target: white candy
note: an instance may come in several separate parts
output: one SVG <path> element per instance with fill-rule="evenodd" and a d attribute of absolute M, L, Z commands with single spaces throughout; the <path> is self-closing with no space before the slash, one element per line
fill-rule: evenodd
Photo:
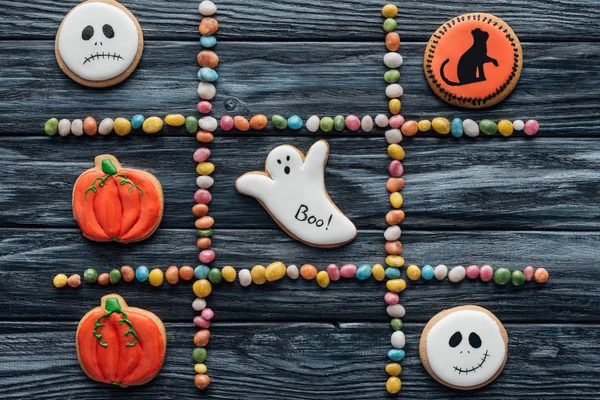
<path fill-rule="evenodd" d="M 240 283 L 241 286 L 245 287 L 249 286 L 252 282 L 252 277 L 250 271 L 247 269 L 243 269 L 239 271 L 238 275 Z"/>
<path fill-rule="evenodd" d="M 208 0 L 205 0 L 200 3 L 199 8 L 199 13 L 204 16 L 211 16 L 215 14 L 217 10 L 216 6 L 213 2 Z"/>
<path fill-rule="evenodd" d="M 390 144 L 396 144 L 401 142 L 402 140 L 402 136 L 403 136 L 400 130 L 401 129 L 391 129 L 387 131 L 386 130 L 385 135 L 386 141 Z"/>
<path fill-rule="evenodd" d="M 399 53 L 395 52 L 388 52 L 384 57 L 384 64 L 389 68 L 393 69 L 397 68 L 401 66 L 403 62 L 403 58 L 402 57 Z"/>
<path fill-rule="evenodd" d="M 111 133 L 113 129 L 114 125 L 114 121 L 110 118 L 106 118 L 101 121 L 101 122 L 98 128 L 98 133 L 101 135 L 107 135 Z"/>
<path fill-rule="evenodd" d="M 309 132 L 317 132 L 319 128 L 320 120 L 318 116 L 314 115 L 307 119 L 305 126 Z"/>
<path fill-rule="evenodd" d="M 401 331 L 396 331 L 392 334 L 391 339 L 391 343 L 394 348 L 403 348 L 405 345 L 405 336 L 403 332 Z"/>
<path fill-rule="evenodd" d="M 204 117 L 202 117 L 198 122 L 200 129 L 203 130 L 210 132 L 214 132 L 217 128 L 218 126 L 218 122 L 215 118 L 208 116 Z"/>
<path fill-rule="evenodd" d="M 298 279 L 299 275 L 299 270 L 297 266 L 295 265 L 289 265 L 287 268 L 287 273 L 288 277 L 295 280 L 296 279 Z"/>
<path fill-rule="evenodd" d="M 373 130 L 374 124 L 372 117 L 367 115 L 368 116 L 364 116 L 361 121 L 361 128 L 363 131 L 364 132 L 370 132 Z"/>
<path fill-rule="evenodd" d="M 198 88 L 197 92 L 199 97 L 204 100 L 211 100 L 215 97 L 216 93 L 216 89 L 214 85 L 212 83 L 206 82 L 200 82 Z"/>
<path fill-rule="evenodd" d="M 389 316 L 393 318 L 400 318 L 404 317 L 405 313 L 405 310 L 403 306 L 399 304 L 395 304 L 397 305 L 388 305 L 386 311 Z"/>
<path fill-rule="evenodd" d="M 457 266 L 453 268 L 452 268 L 448 274 L 448 278 L 451 282 L 455 283 L 459 282 L 464 279 L 466 275 L 466 271 L 464 267 L 462 266 Z"/>
<path fill-rule="evenodd" d="M 69 135 L 69 134 L 71 130 L 71 122 L 67 119 L 61 119 L 58 125 L 58 131 L 59 135 L 64 137 Z"/>
<path fill-rule="evenodd" d="M 480 131 L 479 128 L 478 124 L 474 121 L 470 119 L 465 119 L 463 122 L 463 131 L 466 136 L 471 137 L 476 137 L 478 136 Z"/>
<path fill-rule="evenodd" d="M 397 84 L 393 83 L 395 84 L 391 84 L 386 87 L 386 96 L 391 99 L 401 97 L 403 94 L 403 89 L 401 85 Z"/>
<path fill-rule="evenodd" d="M 198 176 L 196 180 L 197 186 L 203 189 L 208 189 L 213 186 L 214 182 L 213 178 L 209 176 Z"/>
<path fill-rule="evenodd" d="M 435 278 L 439 280 L 443 280 L 446 278 L 448 271 L 447 267 L 444 265 L 437 265 L 434 270 L 434 274 Z"/>
<path fill-rule="evenodd" d="M 389 226 L 386 230 L 384 234 L 385 239 L 388 241 L 393 241 L 398 240 L 401 236 L 401 230 L 399 226 L 397 225 L 392 225 L 394 226 Z"/>
<path fill-rule="evenodd" d="M 192 308 L 196 311 L 201 311 L 206 308 L 206 306 L 207 304 L 205 299 L 203 298 L 198 298 L 194 300 L 192 304 Z"/>
<path fill-rule="evenodd" d="M 388 126 L 389 122 L 389 120 L 387 116 L 383 114 L 380 114 L 375 117 L 375 123 L 378 127 L 382 128 L 386 128 Z"/>
<path fill-rule="evenodd" d="M 524 128 L 524 122 L 521 120 L 516 120 L 513 122 L 513 126 L 514 130 L 518 131 L 522 131 Z"/>
<path fill-rule="evenodd" d="M 76 119 L 72 121 L 71 126 L 71 132 L 76 136 L 82 136 L 84 132 L 83 129 L 83 121 L 80 119 Z"/>

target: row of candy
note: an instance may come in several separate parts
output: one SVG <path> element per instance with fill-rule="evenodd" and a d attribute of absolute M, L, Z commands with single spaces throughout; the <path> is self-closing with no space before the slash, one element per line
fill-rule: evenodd
<path fill-rule="evenodd" d="M 533 136 L 539 132 L 540 126 L 536 120 L 528 120 L 525 122 L 521 120 L 512 121 L 505 119 L 496 122 L 489 119 L 483 119 L 478 123 L 471 119 L 462 120 L 459 118 L 455 118 L 451 121 L 443 117 L 437 117 L 430 120 L 422 120 L 418 121 L 412 120 L 406 122 L 402 121 L 401 128 L 401 133 L 405 136 L 413 136 L 420 132 L 427 132 L 432 129 L 436 132 L 442 135 L 450 134 L 454 137 L 461 137 L 464 135 L 470 137 L 477 137 L 482 133 L 489 136 L 499 133 L 505 137 L 512 136 L 515 131 L 521 131 L 528 136 Z"/>
<path fill-rule="evenodd" d="M 183 266 L 179 268 L 176 266 L 170 266 L 164 272 L 159 268 L 154 268 L 151 270 L 145 266 L 140 266 L 135 269 L 131 266 L 125 265 L 118 269 L 114 268 L 107 273 L 103 273 L 99 274 L 96 269 L 90 268 L 86 269 L 83 274 L 83 282 L 90 285 L 97 284 L 102 286 L 110 284 L 117 284 L 123 281 L 128 283 L 136 280 L 140 282 L 147 282 L 154 287 L 159 287 L 164 283 L 165 279 L 169 284 L 174 285 L 178 284 L 180 280 L 187 281 L 191 281 L 195 275 L 195 269 L 190 266 Z M 53 278 L 53 283 L 56 288 L 62 288 L 68 285 L 69 287 L 76 288 L 80 286 L 82 282 L 82 276 L 78 274 L 73 274 L 68 277 L 64 274 L 58 274 Z"/>
<path fill-rule="evenodd" d="M 484 282 L 488 282 L 493 280 L 496 284 L 503 285 L 511 283 L 515 286 L 522 286 L 525 282 L 532 281 L 542 284 L 547 282 L 549 278 L 549 274 L 545 268 L 539 268 L 535 269 L 531 266 L 528 266 L 522 270 L 517 269 L 512 271 L 507 268 L 499 268 L 495 270 L 491 265 L 485 265 L 481 267 L 474 265 L 470 265 L 466 267 L 460 266 L 456 266 L 450 269 L 446 266 L 442 264 L 436 266 L 435 268 L 430 265 L 426 265 L 421 268 L 416 265 L 412 264 L 407 267 L 406 273 L 409 280 L 416 281 L 422 278 L 429 281 L 435 277 L 438 281 L 447 279 L 453 283 L 457 283 L 467 278 L 474 280 L 479 279 Z"/>

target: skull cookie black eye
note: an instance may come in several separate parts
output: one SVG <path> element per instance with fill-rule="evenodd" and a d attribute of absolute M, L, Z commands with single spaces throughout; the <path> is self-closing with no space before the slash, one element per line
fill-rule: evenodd
<path fill-rule="evenodd" d="M 103 32 L 106 37 L 110 39 L 114 38 L 115 35 L 114 30 L 111 25 L 105 24 L 103 27 Z"/>
<path fill-rule="evenodd" d="M 472 348 L 478 348 L 480 347 L 482 343 L 481 339 L 479 335 L 473 332 L 469 335 L 469 342 Z"/>
<path fill-rule="evenodd" d="M 462 335 L 461 333 L 457 331 L 451 337 L 449 341 L 449 343 L 450 347 L 454 348 L 458 346 L 461 343 L 462 339 Z"/>
<path fill-rule="evenodd" d="M 93 27 L 88 25 L 88 26 L 85 27 L 82 32 L 82 39 L 86 41 L 90 40 L 93 37 L 94 33 L 94 29 Z"/>

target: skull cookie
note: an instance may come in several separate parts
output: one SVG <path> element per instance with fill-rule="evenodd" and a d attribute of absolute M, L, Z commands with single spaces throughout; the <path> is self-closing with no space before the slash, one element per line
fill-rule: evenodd
<path fill-rule="evenodd" d="M 420 355 L 423 365 L 433 378 L 445 385 L 459 390 L 470 390 L 479 388 L 486 385 L 495 379 L 502 371 L 506 362 L 508 350 L 508 339 L 506 331 L 501 323 L 492 313 L 485 309 L 477 306 L 462 306 L 440 312 L 430 320 L 424 329 L 420 342 Z"/>
<path fill-rule="evenodd" d="M 140 26 L 134 15 L 126 8 L 118 2 L 111 0 L 90 0 L 80 4 L 71 10 L 64 19 L 57 33 L 55 44 L 55 51 L 57 60 L 60 67 L 71 79 L 83 85 L 91 87 L 106 87 L 120 83 L 128 77 L 136 67 L 141 57 L 143 50 L 143 34 Z"/>

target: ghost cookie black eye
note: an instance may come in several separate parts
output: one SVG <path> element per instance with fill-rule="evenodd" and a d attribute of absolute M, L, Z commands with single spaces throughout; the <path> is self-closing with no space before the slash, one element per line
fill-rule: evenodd
<path fill-rule="evenodd" d="M 91 26 L 89 25 L 85 27 L 82 32 L 82 39 L 86 41 L 90 40 L 93 37 L 94 33 L 94 28 Z"/>
<path fill-rule="evenodd" d="M 114 30 L 111 25 L 107 24 L 105 24 L 102 29 L 103 29 L 103 33 L 106 37 L 110 39 L 114 38 L 115 35 Z"/>
<path fill-rule="evenodd" d="M 462 340 L 462 334 L 458 331 L 457 331 L 450 337 L 449 342 L 449 346 L 453 348 L 457 347 L 461 342 Z"/>
<path fill-rule="evenodd" d="M 278 164 L 282 164 L 282 162 L 279 158 L 277 161 Z"/>
<path fill-rule="evenodd" d="M 290 161 L 290 157 L 289 154 L 286 158 L 287 161 Z"/>
<path fill-rule="evenodd" d="M 469 334 L 469 344 L 474 348 L 478 348 L 480 347 L 482 343 L 481 339 L 479 335 L 473 332 Z"/>

